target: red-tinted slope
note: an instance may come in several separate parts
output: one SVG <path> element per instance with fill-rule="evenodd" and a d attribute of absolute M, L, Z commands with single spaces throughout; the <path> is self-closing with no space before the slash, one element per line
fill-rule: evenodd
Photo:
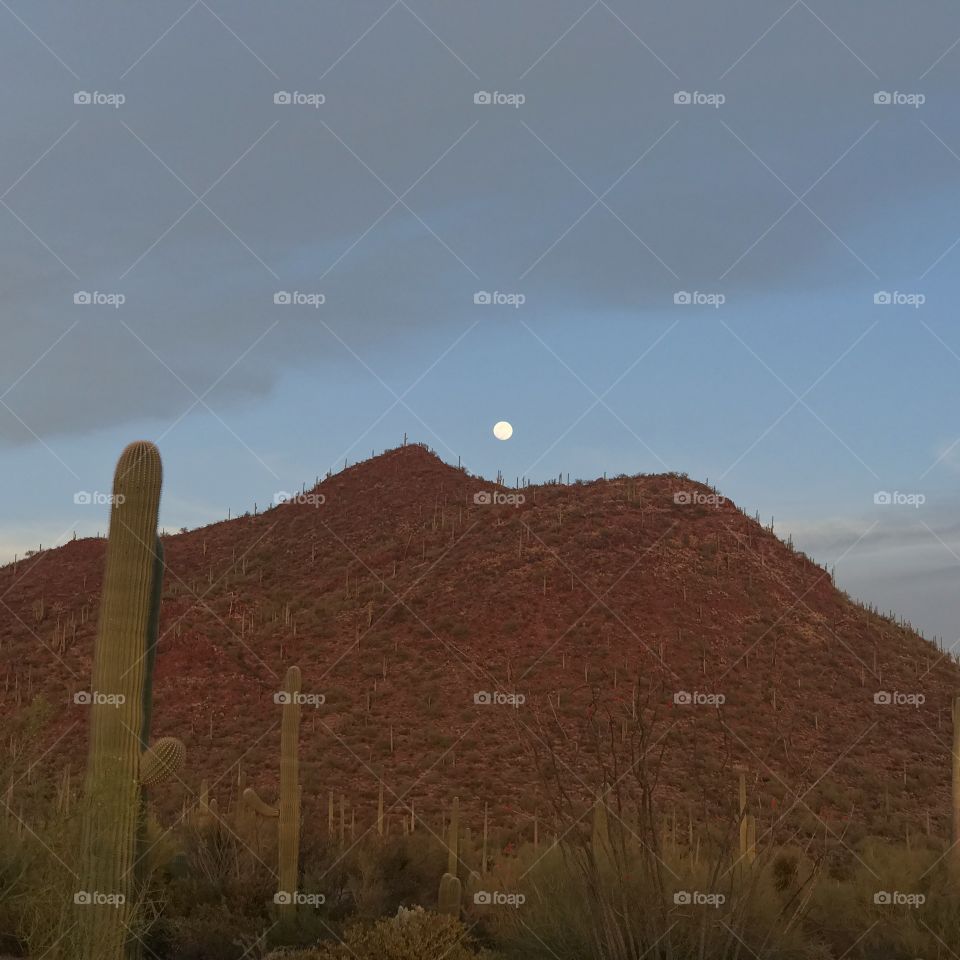
<path fill-rule="evenodd" d="M 350 468 L 317 486 L 324 503 L 293 503 L 165 539 L 167 570 L 154 701 L 154 734 L 180 736 L 189 746 L 185 782 L 166 791 L 175 804 L 205 777 L 223 799 L 231 794 L 237 761 L 268 796 L 277 780 L 280 708 L 272 701 L 287 664 L 302 666 L 305 693 L 325 695 L 325 706 L 303 708 L 302 769 L 305 805 L 325 805 L 327 791 L 344 792 L 365 811 L 373 811 L 381 770 L 391 799 L 435 811 L 458 793 L 469 815 L 487 801 L 502 822 L 547 805 L 543 789 L 535 783 L 530 748 L 543 751 L 537 717 L 558 716 L 570 739 L 557 739 L 569 789 L 585 798 L 597 783 L 587 737 L 595 694 L 629 718 L 633 691 L 660 708 L 657 729 L 667 745 L 662 787 L 665 802 L 732 799 L 731 761 L 750 769 L 753 794 L 765 808 L 794 804 L 803 817 L 852 818 L 899 831 L 904 819 L 945 828 L 949 773 L 949 699 L 957 683 L 957 668 L 917 635 L 855 605 L 833 587 L 829 575 L 727 502 L 677 503 L 677 493 L 710 502 L 713 490 L 673 474 L 507 490 L 443 463 L 421 446 L 411 444 Z M 0 710 L 5 721 L 23 715 L 26 702 L 40 694 L 55 707 L 40 737 L 44 763 L 82 765 L 87 715 L 71 694 L 88 686 L 106 541 L 85 539 L 0 570 Z M 724 695 L 723 709 L 672 703 L 676 691 Z M 922 708 L 874 704 L 877 690 L 924 695 Z M 474 703 L 476 692 L 521 693 L 521 708 Z M 521 506 L 475 503 L 475 493 L 525 496 Z"/>

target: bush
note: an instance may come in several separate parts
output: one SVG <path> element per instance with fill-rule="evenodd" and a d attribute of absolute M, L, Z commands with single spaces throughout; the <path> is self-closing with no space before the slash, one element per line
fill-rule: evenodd
<path fill-rule="evenodd" d="M 452 918 L 417 909 L 400 911 L 396 917 L 379 921 L 372 925 L 355 925 L 348 928 L 341 943 L 323 945 L 316 949 L 287 954 L 270 955 L 282 960 L 475 960 L 475 954 L 468 948 L 467 931 L 460 922 Z"/>

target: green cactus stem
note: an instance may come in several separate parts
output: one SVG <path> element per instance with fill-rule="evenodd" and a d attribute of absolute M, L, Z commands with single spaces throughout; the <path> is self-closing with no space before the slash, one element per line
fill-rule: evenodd
<path fill-rule="evenodd" d="M 288 917 L 295 912 L 295 897 L 298 887 L 299 859 L 300 809 L 299 765 L 298 756 L 300 713 L 301 672 L 299 667 L 291 666 L 287 671 L 283 694 L 279 697 L 283 705 L 280 771 L 280 794 L 278 806 L 271 806 L 262 801 L 252 788 L 247 788 L 243 794 L 244 800 L 255 813 L 268 818 L 277 818 L 279 841 L 278 905 L 282 917 Z"/>
<path fill-rule="evenodd" d="M 459 919 L 462 897 L 462 884 L 458 877 L 449 873 L 444 873 L 440 882 L 438 901 L 438 912 Z"/>
<path fill-rule="evenodd" d="M 739 852 L 740 858 L 751 865 L 756 859 L 756 820 L 753 814 L 748 813 L 747 799 L 746 776 L 745 772 L 740 772 L 739 777 Z"/>
<path fill-rule="evenodd" d="M 83 856 L 77 902 L 77 955 L 84 960 L 136 960 L 141 956 L 143 925 L 138 906 L 144 894 L 147 817 L 145 787 L 173 776 L 185 757 L 182 743 L 167 737 L 149 748 L 153 671 L 156 652 L 163 570 L 162 548 L 156 532 L 163 471 L 159 451 L 152 443 L 138 442 L 125 448 L 115 471 L 106 563 L 92 677 L 93 692 L 108 696 L 95 698 L 90 708 L 90 736 L 83 809 Z"/>
<path fill-rule="evenodd" d="M 462 891 L 462 884 L 458 876 L 459 854 L 459 797 L 454 797 L 448 836 L 448 868 L 441 878 L 438 897 L 438 911 L 443 914 L 459 918 L 461 909 Z"/>
<path fill-rule="evenodd" d="M 453 803 L 449 828 L 448 843 L 448 865 L 447 872 L 455 876 L 458 874 L 459 848 L 458 850 L 459 838 L 459 797 L 455 797 Z"/>

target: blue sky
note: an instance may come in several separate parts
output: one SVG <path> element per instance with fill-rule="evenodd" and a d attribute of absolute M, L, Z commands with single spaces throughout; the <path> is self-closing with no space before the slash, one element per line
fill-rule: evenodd
<path fill-rule="evenodd" d="M 677 470 L 710 481 L 824 562 L 837 563 L 840 584 L 953 644 L 958 638 L 957 415 L 960 351 L 954 279 L 960 251 L 960 116 L 954 107 L 960 61 L 960 12 L 949 4 L 776 3 L 488 2 L 218 3 L 213 0 L 150 9 L 97 0 L 81 9 L 14 0 L 1 11 L 0 287 L 3 291 L 0 426 L 7 496 L 0 503 L 0 559 L 105 526 L 105 508 L 73 504 L 76 490 L 106 490 L 116 453 L 133 437 L 159 439 L 168 471 L 162 521 L 170 528 L 206 523 L 400 441 L 404 433 L 478 473 L 543 478 Z M 874 504 L 878 490 L 924 495 L 921 507 Z M 474 304 L 479 290 L 523 296 L 521 307 Z M 277 292 L 324 296 L 322 306 L 274 304 Z M 680 291 L 724 298 L 721 306 L 675 304 Z M 121 306 L 73 303 L 79 292 L 125 298 Z M 322 105 L 274 103 L 279 91 L 323 98 Z M 501 444 L 489 432 L 499 418 L 515 424 L 514 439 Z M 924 300 L 920 306 L 874 303 L 881 291 Z M 722 105 L 675 103 L 679 92 L 698 93 Z M 523 104 L 476 104 L 483 90 Z"/>

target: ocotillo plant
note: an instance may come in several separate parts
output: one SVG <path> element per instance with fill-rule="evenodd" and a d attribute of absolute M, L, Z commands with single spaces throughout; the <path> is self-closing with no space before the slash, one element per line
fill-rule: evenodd
<path fill-rule="evenodd" d="M 458 875 L 459 847 L 459 797 L 454 798 L 449 828 L 448 851 L 448 867 L 441 879 L 438 898 L 438 910 L 441 914 L 445 914 L 459 918 L 460 914 L 462 894 L 462 885 Z"/>
<path fill-rule="evenodd" d="M 300 712 L 301 672 L 298 666 L 291 666 L 287 671 L 284 690 L 277 699 L 283 704 L 281 740 L 280 781 L 280 794 L 278 806 L 271 806 L 263 802 L 252 788 L 245 788 L 243 795 L 245 801 L 258 815 L 278 819 L 279 847 L 279 885 L 276 900 L 282 915 L 290 915 L 294 910 L 298 880 L 300 815 L 300 796 L 298 755 Z"/>
<path fill-rule="evenodd" d="M 164 738 L 148 748 L 152 701 L 152 678 L 156 652 L 163 573 L 162 548 L 156 532 L 163 471 L 159 451 L 152 443 L 139 442 L 126 447 L 116 467 L 99 623 L 94 653 L 89 751 L 84 793 L 82 887 L 74 896 L 78 907 L 78 955 L 85 960 L 134 960 L 140 956 L 138 901 L 143 896 L 147 834 L 145 787 L 170 778 L 184 761 L 184 745 L 174 738 Z"/>

